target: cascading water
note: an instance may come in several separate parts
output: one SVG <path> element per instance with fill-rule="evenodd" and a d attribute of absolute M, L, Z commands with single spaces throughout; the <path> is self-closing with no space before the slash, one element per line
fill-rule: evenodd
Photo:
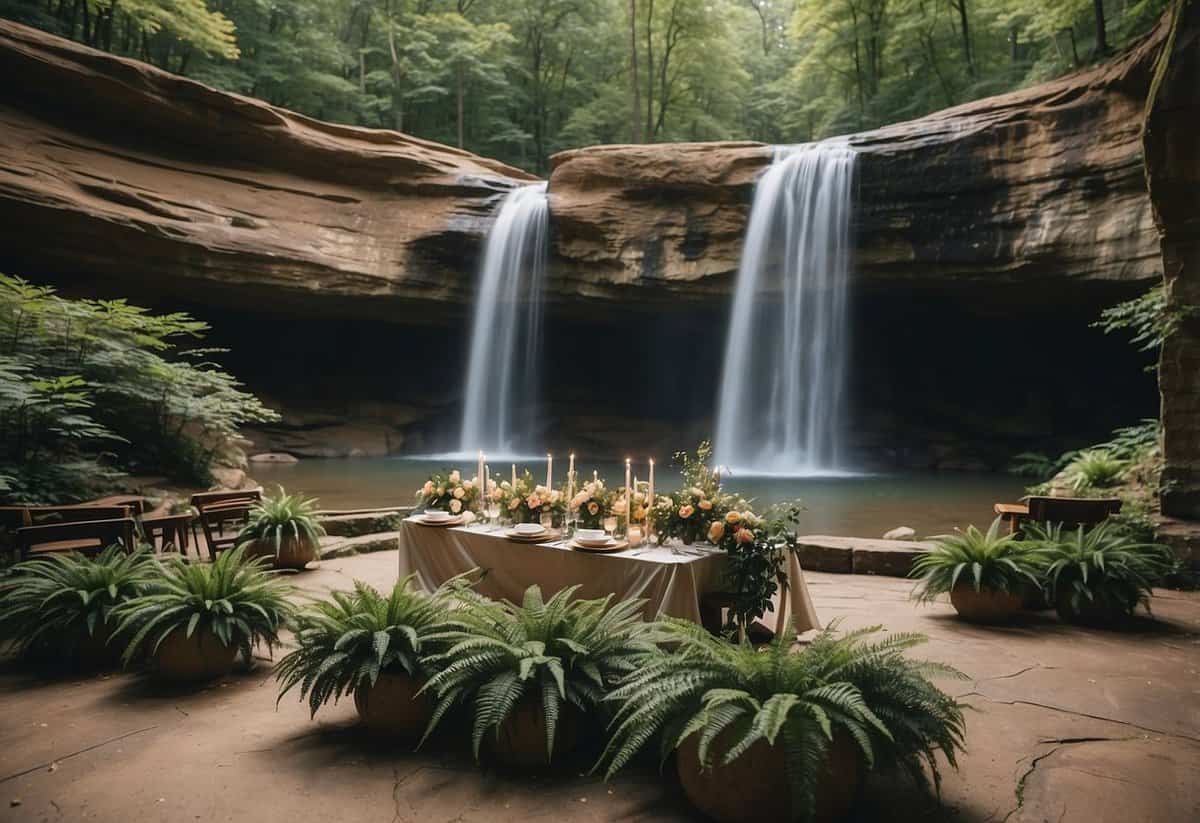
<path fill-rule="evenodd" d="M 546 182 L 516 188 L 504 198 L 485 245 L 471 339 L 459 450 L 473 455 L 479 448 L 491 454 L 510 454 L 530 445 L 537 429 L 536 410 L 539 400 L 538 367 L 541 359 L 542 283 L 546 265 L 549 213 Z"/>
<path fill-rule="evenodd" d="M 716 463 L 749 473 L 800 475 L 836 474 L 843 471 L 841 445 L 848 345 L 846 301 L 855 152 L 843 142 L 777 148 L 773 161 L 757 183 L 738 274 L 725 357 L 714 447 Z"/>

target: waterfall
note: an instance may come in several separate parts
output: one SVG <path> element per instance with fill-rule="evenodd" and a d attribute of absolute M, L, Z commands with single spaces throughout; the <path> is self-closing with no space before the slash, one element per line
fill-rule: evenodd
<path fill-rule="evenodd" d="M 777 148 L 773 161 L 757 183 L 738 273 L 725 356 L 714 446 L 716 463 L 751 473 L 798 475 L 834 474 L 844 470 L 840 438 L 845 412 L 845 377 L 848 348 L 846 301 L 855 152 L 843 142 Z"/>
<path fill-rule="evenodd" d="M 473 455 L 480 448 L 491 454 L 510 453 L 532 445 L 537 429 L 536 411 L 539 401 L 538 369 L 541 360 L 542 282 L 546 265 L 549 213 L 545 182 L 514 188 L 502 201 L 494 224 L 486 240 L 474 313 L 459 450 Z"/>

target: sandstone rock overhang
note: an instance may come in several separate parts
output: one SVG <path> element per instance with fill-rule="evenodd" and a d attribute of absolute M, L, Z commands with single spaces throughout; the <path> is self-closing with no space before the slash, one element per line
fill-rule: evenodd
<path fill-rule="evenodd" d="M 501 195 L 533 176 L 483 157 L 395 132 L 324 123 L 9 22 L 0 21 L 0 71 L 15 80 L 0 89 L 0 270 L 86 286 L 90 291 L 320 316 L 335 314 L 419 323 L 464 312 L 472 300 L 479 248 Z M 1035 300 L 1113 284 L 1129 290 L 1153 281 L 1162 270 L 1137 139 L 1153 63 L 1166 34 L 1162 26 L 1137 46 L 1096 69 L 847 138 L 861 153 L 855 228 L 858 284 L 868 290 L 938 289 L 978 296 L 985 287 Z M 555 155 L 550 180 L 552 235 L 550 299 L 569 305 L 632 297 L 645 307 L 724 302 L 736 269 L 755 179 L 770 159 L 770 146 L 745 142 L 593 147 Z"/>

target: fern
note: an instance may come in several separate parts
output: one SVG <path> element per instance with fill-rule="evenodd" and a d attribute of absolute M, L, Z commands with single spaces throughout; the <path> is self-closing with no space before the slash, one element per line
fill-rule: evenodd
<path fill-rule="evenodd" d="M 607 747 L 599 763 L 611 778 L 653 738 L 660 738 L 663 760 L 693 736 L 697 736 L 699 759 L 705 768 L 734 761 L 760 741 L 777 748 L 786 763 L 794 810 L 804 820 L 813 815 L 817 777 L 833 737 L 842 732 L 854 741 L 867 767 L 905 770 L 922 784 L 927 783 L 923 766 L 939 781 L 937 754 L 940 750 L 952 767 L 966 731 L 960 704 L 929 682 L 930 664 L 908 659 L 903 652 L 925 640 L 921 635 L 897 634 L 878 639 L 878 627 L 836 636 L 833 626 L 818 635 L 807 649 L 794 654 L 786 632 L 761 651 L 746 643 L 731 645 L 684 621 L 669 618 L 662 623 L 662 637 L 675 651 L 654 651 L 606 697 L 616 707 Z M 951 668 L 935 666 L 936 673 L 962 677 Z"/>
<path fill-rule="evenodd" d="M 276 496 L 268 496 L 250 508 L 247 523 L 237 536 L 238 545 L 253 541 L 270 542 L 277 555 L 284 539 L 306 542 L 315 547 L 320 537 L 325 534 L 325 529 L 316 521 L 316 499 L 307 499 L 298 494 L 288 495 L 281 485 Z"/>
<path fill-rule="evenodd" d="M 456 577 L 429 596 L 412 589 L 413 574 L 396 583 L 389 595 L 385 596 L 369 585 L 356 581 L 352 591 L 332 592 L 329 600 L 316 603 L 298 613 L 292 622 L 297 648 L 283 657 L 275 668 L 280 690 L 277 702 L 298 686 L 301 700 L 307 699 L 312 717 L 327 702 L 372 686 L 383 672 L 400 672 L 423 680 L 425 672 L 420 658 L 431 651 L 426 639 L 442 619 L 460 582 Z"/>
<path fill-rule="evenodd" d="M 293 610 L 286 599 L 293 589 L 264 567 L 265 559 L 246 556 L 244 547 L 219 554 L 212 564 L 188 563 L 176 555 L 154 560 L 158 574 L 144 593 L 117 606 L 111 614 L 117 621 L 116 632 L 130 637 L 123 657 L 128 663 L 142 647 L 143 641 L 151 640 L 153 652 L 172 631 L 183 630 L 189 639 L 198 631 L 211 631 L 226 646 L 236 646 L 249 662 L 254 644 L 261 642 L 273 647 L 278 641 L 278 632 Z"/>
<path fill-rule="evenodd" d="M 538 699 L 546 717 L 546 760 L 553 759 L 556 730 L 564 710 L 593 711 L 614 682 L 634 672 L 640 660 L 654 649 L 651 639 L 652 626 L 640 619 L 644 601 L 627 600 L 612 604 L 611 597 L 595 600 L 573 599 L 578 586 L 561 590 L 547 600 L 536 585 L 527 590 L 521 604 L 492 600 L 461 590 L 462 606 L 450 613 L 438 629 L 425 637 L 425 642 L 442 644 L 445 650 L 422 658 L 430 676 L 423 689 L 434 693 L 438 701 L 424 738 L 428 737 L 451 708 L 470 706 L 473 714 L 472 746 L 477 761 L 483 740 L 488 733 L 498 734 L 502 725 L 522 699 Z"/>
<path fill-rule="evenodd" d="M 1039 556 L 1011 534 L 999 535 L 1002 519 L 996 517 L 985 534 L 972 524 L 964 531 L 935 537 L 936 548 L 919 556 L 913 563 L 910 576 L 921 578 L 912 596 L 920 602 L 928 602 L 940 595 L 951 591 L 960 583 L 970 583 L 975 591 L 1017 593 L 1022 585 L 1040 587 Z"/>

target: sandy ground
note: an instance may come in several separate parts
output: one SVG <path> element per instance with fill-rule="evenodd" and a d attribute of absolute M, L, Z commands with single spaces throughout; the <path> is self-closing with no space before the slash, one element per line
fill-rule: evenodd
<path fill-rule="evenodd" d="M 199 690 L 171 690 L 137 672 L 48 680 L 11 661 L 0 667 L 0 821 L 369 821 L 694 820 L 670 769 L 640 768 L 609 783 L 587 775 L 594 752 L 551 774 L 514 774 L 476 767 L 457 739 L 420 753 L 366 739 L 356 727 L 352 702 L 324 709 L 314 721 L 291 695 L 276 708 L 274 682 L 267 662 Z M 861 820 L 1066 821 L 1200 821 L 1200 594 L 1162 591 L 1154 601 L 1155 618 L 1128 632 L 1103 632 L 1062 626 L 1048 613 L 1014 629 L 977 628 L 956 621 L 948 604 L 917 608 L 907 600 L 909 584 L 901 580 L 811 573 L 808 581 L 822 621 L 841 618 L 843 628 L 881 623 L 894 631 L 920 630 L 931 637 L 921 656 L 953 664 L 971 677 L 945 686 L 975 707 L 968 715 L 968 749 L 957 772 L 946 771 L 941 804 L 902 783 L 872 781 L 855 814 Z M 385 587 L 395 580 L 396 554 L 380 553 L 326 562 L 296 579 L 310 593 L 347 586 L 354 577 Z"/>

